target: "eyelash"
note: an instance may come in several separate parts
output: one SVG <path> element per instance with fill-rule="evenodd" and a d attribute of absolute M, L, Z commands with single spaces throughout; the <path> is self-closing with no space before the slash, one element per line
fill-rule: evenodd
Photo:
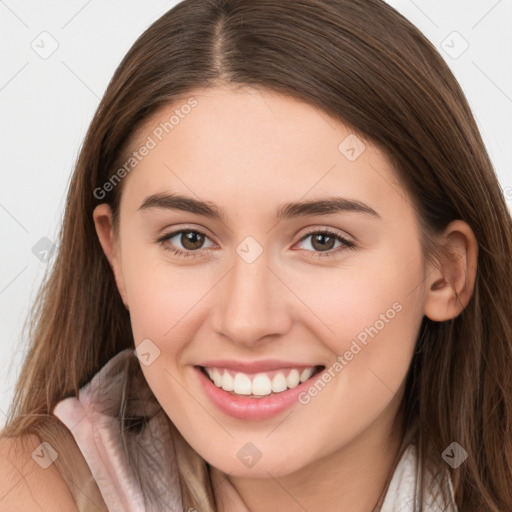
<path fill-rule="evenodd" d="M 206 249 L 202 249 L 194 251 L 188 250 L 185 251 L 166 244 L 167 241 L 177 235 L 183 233 L 196 233 L 204 236 L 208 239 L 207 235 L 200 231 L 193 229 L 183 229 L 166 234 L 156 240 L 156 241 L 162 245 L 165 250 L 169 251 L 175 255 L 182 257 L 196 257 L 201 256 Z M 347 249 L 354 250 L 357 245 L 353 242 L 348 240 L 337 233 L 328 229 L 323 229 L 306 233 L 299 241 L 300 242 L 313 235 L 322 234 L 328 234 L 343 244 L 345 248 L 341 250 Z M 314 256 L 312 257 L 332 257 L 339 252 L 340 248 L 336 249 L 331 249 L 327 251 L 306 251 L 309 252 L 313 252 Z"/>

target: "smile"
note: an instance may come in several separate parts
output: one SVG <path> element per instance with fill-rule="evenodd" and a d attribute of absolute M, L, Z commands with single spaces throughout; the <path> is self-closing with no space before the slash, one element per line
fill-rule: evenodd
<path fill-rule="evenodd" d="M 238 395 L 251 396 L 255 398 L 265 396 L 282 392 L 288 389 L 293 389 L 310 378 L 313 374 L 318 372 L 321 367 L 316 366 L 303 369 L 297 368 L 277 370 L 252 374 L 241 372 L 236 372 L 232 370 L 224 368 L 206 367 L 204 370 L 215 385 L 225 391 Z"/>
<path fill-rule="evenodd" d="M 307 366 L 301 366 L 260 370 L 256 372 L 242 371 L 240 367 L 235 369 L 227 368 L 217 364 L 217 366 L 210 365 L 193 367 L 206 396 L 213 405 L 223 413 L 238 419 L 253 421 L 269 419 L 283 412 L 298 402 L 298 395 L 311 385 L 311 381 L 317 374 L 325 369 L 325 365 Z"/>

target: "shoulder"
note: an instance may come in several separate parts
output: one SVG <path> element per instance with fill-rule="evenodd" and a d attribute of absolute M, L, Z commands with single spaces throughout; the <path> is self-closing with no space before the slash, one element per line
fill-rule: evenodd
<path fill-rule="evenodd" d="M 27 511 L 54 512 L 78 512 L 75 502 L 65 481 L 55 466 L 51 462 L 52 456 L 51 452 L 45 451 L 45 447 L 41 445 L 41 441 L 37 435 L 26 435 L 22 437 L 12 438 L 0 437 L 0 510 L 7 512 Z"/>

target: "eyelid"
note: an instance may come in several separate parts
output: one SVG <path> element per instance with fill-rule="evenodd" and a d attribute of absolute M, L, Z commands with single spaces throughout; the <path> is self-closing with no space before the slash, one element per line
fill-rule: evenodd
<path fill-rule="evenodd" d="M 199 234 L 212 241 L 215 246 L 216 244 L 207 233 L 203 232 L 209 230 L 205 230 L 191 227 L 184 226 L 186 227 L 179 227 L 161 235 L 156 238 L 156 242 L 161 244 L 165 249 L 179 256 L 184 257 L 195 257 L 202 256 L 205 251 L 207 252 L 207 248 L 203 248 L 193 251 L 192 250 L 180 249 L 173 246 L 169 247 L 166 243 L 171 239 L 178 235 L 188 232 L 194 232 Z"/>
<path fill-rule="evenodd" d="M 296 245 L 311 236 L 318 234 L 326 234 L 330 235 L 340 242 L 343 246 L 336 249 L 331 249 L 324 251 L 318 251 L 304 250 L 309 253 L 316 257 L 322 257 L 336 256 L 338 253 L 347 249 L 354 249 L 357 247 L 355 242 L 349 239 L 352 238 L 341 234 L 333 228 L 327 227 L 307 227 L 302 231 L 305 231 L 299 239 L 294 245 Z M 209 235 L 203 231 L 203 228 L 197 228 L 189 226 L 180 226 L 167 233 L 163 234 L 156 239 L 157 242 L 163 245 L 172 238 L 184 232 L 194 232 L 199 234 L 210 240 L 215 244 Z M 167 250 L 181 257 L 197 257 L 202 256 L 204 252 L 209 252 L 208 248 L 204 248 L 193 250 L 180 249 L 175 247 L 163 247 Z"/>
<path fill-rule="evenodd" d="M 338 229 L 325 226 L 318 226 L 308 226 L 299 232 L 299 242 L 305 238 L 304 237 L 319 233 L 328 233 L 334 236 L 339 237 L 347 241 L 355 244 L 355 241 L 353 237 L 344 231 Z"/>
<path fill-rule="evenodd" d="M 178 225 L 177 227 L 173 226 L 172 229 L 167 226 L 158 231 L 162 234 L 157 235 L 157 238 L 161 238 L 165 237 L 167 238 L 172 235 L 175 235 L 183 231 L 193 231 L 201 234 L 206 236 L 211 239 L 214 238 L 210 231 L 202 226 L 195 226 L 191 224 L 189 225 L 186 224 L 182 225 Z"/>
<path fill-rule="evenodd" d="M 356 243 L 333 229 L 324 227 L 325 228 L 313 228 L 304 234 L 295 245 L 302 242 L 306 239 L 317 234 L 325 234 L 329 235 L 341 243 L 340 247 L 322 251 L 303 250 L 311 254 L 311 257 L 316 258 L 336 258 L 339 254 L 348 250 L 355 250 L 357 247 Z"/>

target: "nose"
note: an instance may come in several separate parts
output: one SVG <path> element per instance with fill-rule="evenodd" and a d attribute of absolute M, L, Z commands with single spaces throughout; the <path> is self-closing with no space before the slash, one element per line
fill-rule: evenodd
<path fill-rule="evenodd" d="M 235 254 L 233 267 L 220 284 L 219 293 L 215 299 L 217 303 L 213 317 L 214 330 L 219 334 L 230 339 L 232 343 L 247 347 L 254 347 L 283 335 L 291 328 L 292 319 L 285 286 L 270 268 L 265 252 L 252 263 L 248 263 Z"/>

